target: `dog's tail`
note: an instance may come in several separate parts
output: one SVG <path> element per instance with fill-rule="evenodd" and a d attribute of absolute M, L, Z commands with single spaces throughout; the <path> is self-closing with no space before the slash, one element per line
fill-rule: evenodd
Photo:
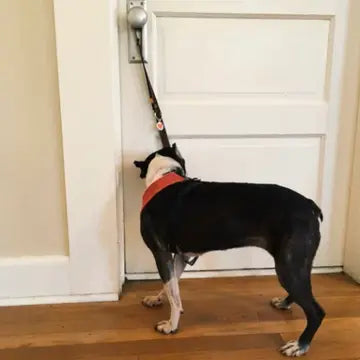
<path fill-rule="evenodd" d="M 321 221 L 322 223 L 323 219 L 323 214 L 320 208 L 319 207 L 313 200 L 309 199 L 308 199 L 311 205 L 312 209 L 314 213 Z"/>

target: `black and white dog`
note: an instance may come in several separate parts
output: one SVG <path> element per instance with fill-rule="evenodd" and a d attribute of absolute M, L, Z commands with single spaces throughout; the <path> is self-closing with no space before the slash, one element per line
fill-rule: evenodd
<path fill-rule="evenodd" d="M 141 169 L 140 177 L 145 178 L 147 188 L 144 194 L 141 215 L 141 233 L 144 241 L 153 254 L 164 288 L 158 295 L 145 297 L 142 304 L 152 307 L 161 304 L 166 295 L 171 307 L 170 319 L 158 323 L 155 327 L 157 331 L 166 334 L 175 333 L 178 327 L 180 315 L 183 310 L 180 295 L 178 281 L 189 259 L 210 251 L 249 246 L 261 247 L 269 252 L 274 258 L 277 273 L 280 283 L 289 294 L 285 299 L 273 298 L 270 304 L 279 309 L 289 309 L 293 301 L 304 309 L 307 320 L 307 326 L 298 340 L 289 342 L 280 349 L 283 354 L 289 356 L 299 356 L 307 353 L 311 341 L 326 314 L 314 298 L 311 285 L 311 272 L 313 260 L 320 241 L 319 222 L 322 218 L 321 210 L 313 201 L 285 187 L 267 184 L 203 182 L 186 177 L 185 162 L 174 143 L 173 147 L 164 148 L 151 154 L 143 161 L 134 161 L 135 166 Z"/>

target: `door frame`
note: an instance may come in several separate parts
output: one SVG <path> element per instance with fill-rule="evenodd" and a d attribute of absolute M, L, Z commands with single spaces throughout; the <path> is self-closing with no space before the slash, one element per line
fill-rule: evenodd
<path fill-rule="evenodd" d="M 54 9 L 60 100 L 68 222 L 69 242 L 69 259 L 71 291 L 79 293 L 112 294 L 111 298 L 117 298 L 123 280 L 122 257 L 118 247 L 122 242 L 121 222 L 122 217 L 121 194 L 122 189 L 119 173 L 121 166 L 120 88 L 119 83 L 119 64 L 117 26 L 116 18 L 117 12 L 117 0 L 89 2 L 75 2 L 71 0 L 54 0 Z"/>
<path fill-rule="evenodd" d="M 118 44 L 116 15 L 117 11 L 117 0 L 89 2 L 75 2 L 71 0 L 54 0 L 54 9 L 61 112 L 64 154 L 64 159 L 69 236 L 71 280 L 72 286 L 77 292 L 118 294 L 119 290 L 119 251 L 118 244 L 122 240 L 118 225 L 122 223 L 116 216 L 121 213 L 117 194 L 121 197 L 121 188 L 118 175 L 121 163 L 120 101 Z"/>

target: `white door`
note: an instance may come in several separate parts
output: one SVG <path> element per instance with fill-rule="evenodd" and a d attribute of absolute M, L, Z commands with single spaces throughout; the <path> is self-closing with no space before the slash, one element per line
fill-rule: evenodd
<path fill-rule="evenodd" d="M 147 27 L 148 34 L 149 70 L 160 102 L 171 141 L 176 142 L 187 162 L 189 176 L 210 180 L 267 183 L 278 183 L 289 187 L 317 201 L 323 210 L 326 219 L 322 226 L 323 239 L 316 261 L 316 266 L 337 266 L 342 264 L 343 240 L 332 236 L 331 220 L 333 204 L 334 167 L 339 113 L 339 99 L 345 30 L 347 1 L 341 0 L 316 1 L 312 0 L 276 0 L 210 1 L 150 0 L 146 2 L 149 19 Z M 144 185 L 132 163 L 135 159 L 140 160 L 160 146 L 146 94 L 141 65 L 127 63 L 126 2 L 122 1 L 120 5 L 121 20 L 120 29 L 123 149 L 124 159 L 124 197 L 126 273 L 131 277 L 157 272 L 155 264 L 139 233 L 139 218 L 141 198 Z M 204 255 L 191 270 L 215 270 L 272 268 L 273 260 L 261 249 L 247 248 Z"/>

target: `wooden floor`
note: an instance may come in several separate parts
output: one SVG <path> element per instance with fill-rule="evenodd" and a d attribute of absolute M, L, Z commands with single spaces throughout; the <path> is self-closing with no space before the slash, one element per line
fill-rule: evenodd
<path fill-rule="evenodd" d="M 144 295 L 151 294 L 159 288 L 159 282 L 136 282 L 126 284 L 124 294 L 120 302 L 104 303 L 56 305 L 0 308 L 0 360 L 154 360 L 205 360 L 210 359 L 233 360 L 260 360 L 285 359 L 276 351 L 285 341 L 297 338 L 305 324 L 302 311 L 296 306 L 289 312 L 279 311 L 271 308 L 268 303 L 271 298 L 283 294 L 275 278 L 271 277 L 251 278 L 238 278 L 187 280 L 181 280 L 181 290 L 185 312 L 182 317 L 180 330 L 177 334 L 167 336 L 158 334 L 152 329 L 155 322 L 168 318 L 168 305 L 155 309 L 148 309 L 139 304 Z M 360 287 L 343 275 L 318 275 L 313 278 L 313 286 L 318 299 L 328 313 L 314 341 L 311 350 L 305 359 L 328 360 L 360 360 Z"/>

